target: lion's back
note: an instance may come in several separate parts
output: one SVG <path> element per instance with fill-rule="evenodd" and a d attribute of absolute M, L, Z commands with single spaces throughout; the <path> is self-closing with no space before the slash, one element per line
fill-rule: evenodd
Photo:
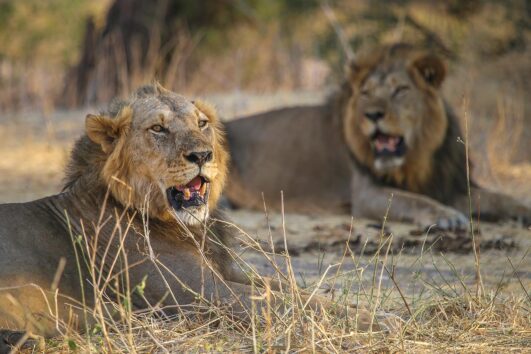
<path fill-rule="evenodd" d="M 35 272 L 43 275 L 48 274 L 47 279 L 51 279 L 56 272 L 61 256 L 69 259 L 73 251 L 72 244 L 69 240 L 61 221 L 56 219 L 53 214 L 49 213 L 43 205 L 45 201 L 41 199 L 33 202 L 0 204 L 0 283 L 4 283 L 10 275 L 21 277 L 23 272 Z"/>
<path fill-rule="evenodd" d="M 226 124 L 231 157 L 231 170 L 226 193 L 231 201 L 238 206 L 256 208 L 262 208 L 262 192 L 272 208 L 279 209 L 280 191 L 284 191 L 284 201 L 290 209 L 312 211 L 324 208 L 328 210 L 341 209 L 348 200 L 349 169 L 347 152 L 341 148 L 342 142 L 339 130 L 333 128 L 332 114 L 329 105 L 302 106 L 279 109 L 235 120 Z M 330 200 L 337 204 L 332 206 Z"/>

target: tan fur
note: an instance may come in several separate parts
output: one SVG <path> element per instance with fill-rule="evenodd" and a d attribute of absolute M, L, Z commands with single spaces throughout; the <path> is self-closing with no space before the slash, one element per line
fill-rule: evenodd
<path fill-rule="evenodd" d="M 152 195 L 149 205 L 151 216 L 166 220 L 172 219 L 172 215 L 168 213 L 166 204 L 155 190 L 159 189 L 153 180 L 153 176 L 163 176 L 168 173 L 168 165 L 162 161 L 165 157 L 157 156 L 155 152 L 148 148 L 142 151 L 134 151 L 128 143 L 128 138 L 133 112 L 131 107 L 122 102 L 122 106 L 114 118 L 103 115 L 87 115 L 86 126 L 87 135 L 92 141 L 100 144 L 104 153 L 108 155 L 100 175 L 105 183 L 111 188 L 113 196 L 123 205 L 131 205 L 139 210 L 145 202 L 145 198 L 148 193 Z M 209 198 L 209 208 L 213 210 L 220 196 L 227 174 L 228 153 L 224 147 L 224 141 L 223 132 L 214 109 L 207 103 L 200 101 L 194 101 L 192 105 L 196 108 L 190 113 L 197 116 L 201 115 L 207 117 L 213 133 L 211 144 L 215 152 L 214 161 L 204 166 L 208 170 L 212 169 L 216 178 L 212 180 Z M 156 85 L 161 95 L 171 95 L 172 93 Z M 137 156 L 150 162 L 149 166 L 138 162 Z M 183 153 L 175 150 L 169 153 L 178 156 Z M 200 143 L 197 148 L 203 149 L 205 145 Z M 187 181 L 176 179 L 177 184 Z M 155 119 L 154 124 L 159 120 Z M 183 163 L 180 160 L 177 164 Z"/>
<path fill-rule="evenodd" d="M 227 227 L 216 207 L 227 173 L 228 156 L 224 143 L 222 128 L 212 107 L 203 101 L 193 102 L 156 85 L 140 88 L 129 101 L 114 101 L 107 113 L 86 116 L 86 133 L 75 145 L 67 171 L 64 190 L 60 194 L 27 203 L 0 205 L 0 328 L 27 330 L 40 334 L 53 335 L 60 329 L 53 317 L 70 324 L 71 317 L 82 328 L 84 312 L 72 308 L 72 303 L 79 307 L 83 300 L 90 310 L 95 305 L 92 284 L 108 282 L 105 292 L 111 298 L 115 296 L 113 285 L 134 287 L 142 282 L 147 283 L 142 297 L 133 290 L 131 300 L 136 310 L 157 305 L 167 314 L 180 313 L 194 305 L 216 303 L 232 308 L 234 318 L 248 321 L 252 305 L 250 280 L 236 263 L 225 245 L 232 229 Z M 211 187 L 208 197 L 208 213 L 195 213 L 194 218 L 173 211 L 164 192 L 168 187 L 186 184 L 199 173 L 209 179 Z M 185 158 L 190 151 L 212 151 L 213 159 L 199 167 Z M 337 313 L 346 313 L 346 308 L 334 307 L 323 298 L 315 297 L 308 304 L 316 311 L 324 306 Z M 360 309 L 359 329 L 367 329 L 371 326 L 370 313 Z M 279 294 L 273 293 L 272 306 L 280 309 L 286 305 Z M 165 125 L 164 135 L 153 130 L 153 124 Z M 65 267 L 59 273 L 59 284 L 54 279 L 58 266 L 65 261 Z M 4 332 L 0 330 L 0 352 L 4 349 Z M 202 129 L 198 123 L 207 117 L 208 123 Z M 257 301 L 257 311 L 267 306 Z M 126 271 L 128 283 L 121 284 Z M 86 319 L 90 323 L 94 318 L 90 315 Z"/>
<path fill-rule="evenodd" d="M 195 100 L 194 103 L 200 112 L 208 117 L 211 123 L 214 127 L 216 131 L 214 138 L 214 143 L 217 147 L 218 152 L 215 156 L 215 162 L 216 160 L 218 178 L 217 183 L 212 185 L 211 194 L 212 205 L 215 206 L 220 198 L 228 173 L 229 154 L 226 145 L 224 133 L 221 123 L 218 118 L 214 107 L 208 103 L 201 100 Z"/>
<path fill-rule="evenodd" d="M 352 89 L 343 123 L 344 131 L 344 139 L 357 160 L 370 169 L 373 174 L 407 190 L 419 193 L 425 192 L 424 187 L 433 174 L 434 154 L 443 145 L 448 126 L 448 119 L 443 100 L 438 90 L 445 74 L 444 66 L 440 60 L 423 52 L 416 52 L 408 47 L 397 47 L 392 49 L 385 47 L 368 53 L 361 53 L 358 59 L 351 66 L 349 79 Z M 387 133 L 402 135 L 412 135 L 412 140 L 408 145 L 409 152 L 406 156 L 406 161 L 401 167 L 384 172 L 374 169 L 374 155 L 369 138 L 374 125 L 362 114 L 366 107 L 377 105 L 391 108 L 382 123 Z M 399 70 L 406 70 L 410 79 L 411 88 L 407 98 L 392 101 L 389 96 L 365 99 L 360 97 L 368 76 L 386 75 L 398 62 L 404 66 Z M 430 65 L 438 68 L 436 85 L 430 85 L 419 73 L 432 71 Z M 395 86 L 393 77 L 382 86 Z M 459 145 L 453 144 L 444 148 L 459 149 Z M 422 101 L 422 105 L 413 103 Z"/>
<path fill-rule="evenodd" d="M 436 55 L 405 44 L 397 44 L 361 51 L 347 69 L 346 78 L 340 89 L 324 105 L 286 108 L 263 113 L 229 122 L 227 126 L 228 138 L 232 159 L 229 182 L 226 191 L 229 200 L 236 206 L 263 209 L 262 192 L 269 208 L 280 210 L 280 191 L 284 192 L 284 203 L 287 211 L 330 213 L 347 212 L 360 217 L 380 218 L 385 215 L 392 195 L 392 205 L 388 215 L 388 219 L 410 221 L 426 226 L 436 224 L 444 228 L 465 228 L 468 214 L 466 164 L 463 144 L 456 141 L 462 136 L 457 118 L 444 100 L 440 91 L 446 72 L 446 64 Z M 484 216 L 495 218 L 518 217 L 531 220 L 531 210 L 511 198 L 480 188 L 472 180 L 473 207 Z M 403 137 L 406 147 L 405 154 L 391 159 L 376 157 L 371 139 L 377 129 L 389 135 Z M 376 123 L 366 113 L 382 112 L 382 117 Z"/>

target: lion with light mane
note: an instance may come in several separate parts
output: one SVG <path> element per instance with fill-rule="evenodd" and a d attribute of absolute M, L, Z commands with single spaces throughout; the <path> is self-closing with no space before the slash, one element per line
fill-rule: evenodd
<path fill-rule="evenodd" d="M 280 191 L 284 192 L 283 199 L 287 212 L 349 213 L 354 216 L 380 219 L 386 214 L 389 220 L 414 222 L 424 227 L 437 224 L 441 228 L 460 229 L 466 226 L 469 206 L 467 182 L 465 150 L 457 118 L 443 98 L 440 89 L 446 74 L 445 63 L 435 54 L 404 44 L 396 44 L 360 52 L 348 67 L 346 78 L 340 90 L 323 105 L 283 108 L 228 122 L 226 126 L 232 161 L 226 194 L 230 202 L 238 207 L 263 208 L 262 192 L 268 208 L 280 209 Z M 481 188 L 472 180 L 471 185 L 472 205 L 475 213 L 491 218 L 521 218 L 531 220 L 531 210 L 510 197 Z"/>
<path fill-rule="evenodd" d="M 64 190 L 60 194 L 26 203 L 0 205 L 0 329 L 0 353 L 23 334 L 15 330 L 26 330 L 36 334 L 53 335 L 57 333 L 56 318 L 67 323 L 91 323 L 91 315 L 84 316 L 83 306 L 91 310 L 96 302 L 95 291 L 103 291 L 112 298 L 120 297 L 118 289 L 111 287 L 116 281 L 124 294 L 129 286 L 134 309 L 158 308 L 170 315 L 194 305 L 216 303 L 230 308 L 234 318 L 248 321 L 251 305 L 251 288 L 249 278 L 234 261 L 226 245 L 230 232 L 216 208 L 226 176 L 228 157 L 220 124 L 212 107 L 201 101 L 191 101 L 156 84 L 139 89 L 129 101 L 116 101 L 105 114 L 86 116 L 86 133 L 76 142 L 67 170 Z M 359 309 L 359 329 L 368 329 L 372 323 L 369 313 Z M 312 297 L 308 302 L 310 307 L 317 310 L 323 306 L 330 307 L 324 298 Z M 273 293 L 271 305 L 278 308 L 287 305 Z M 141 295 L 132 290 L 140 283 L 146 284 Z M 256 299 L 258 312 L 266 306 Z M 128 274 L 127 283 L 122 283 L 125 270 Z"/>

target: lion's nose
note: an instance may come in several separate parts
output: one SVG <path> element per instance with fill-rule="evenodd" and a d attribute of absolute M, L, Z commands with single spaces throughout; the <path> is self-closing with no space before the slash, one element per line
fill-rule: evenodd
<path fill-rule="evenodd" d="M 371 111 L 366 111 L 365 114 L 366 118 L 376 123 L 378 121 L 384 117 L 385 113 L 381 110 L 373 110 Z"/>
<path fill-rule="evenodd" d="M 212 160 L 212 151 L 208 150 L 209 151 L 193 152 L 188 153 L 190 154 L 185 155 L 185 158 L 189 161 L 198 165 L 199 166 L 201 166 L 208 162 Z"/>

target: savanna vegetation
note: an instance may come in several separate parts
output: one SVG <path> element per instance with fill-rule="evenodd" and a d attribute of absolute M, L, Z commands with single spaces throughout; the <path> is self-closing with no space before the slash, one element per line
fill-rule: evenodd
<path fill-rule="evenodd" d="M 0 2 L 0 156 L 0 203 L 26 201 L 60 192 L 64 166 L 73 141 L 82 133 L 85 114 L 105 105 L 113 96 L 124 96 L 143 83 L 156 79 L 168 88 L 192 96 L 206 96 L 216 104 L 224 120 L 278 106 L 321 101 L 340 80 L 347 57 L 363 45 L 406 41 L 432 48 L 448 59 L 449 76 L 442 91 L 469 131 L 470 154 L 474 157 L 477 180 L 531 204 L 531 105 L 529 101 L 531 90 L 531 5 L 525 0 L 420 1 L 348 0 L 160 0 L 152 1 L 130 0 L 6 0 Z M 199 321 L 182 316 L 168 317 L 131 311 L 129 294 L 122 294 L 119 302 L 112 301 L 98 288 L 93 296 L 115 316 L 98 316 L 98 324 L 79 334 L 67 324 L 59 325 L 61 336 L 38 343 L 40 350 L 48 352 L 277 352 L 527 352 L 531 344 L 531 294 L 530 232 L 517 223 L 476 224 L 475 239 L 414 230 L 401 224 L 343 217 L 311 217 L 281 213 L 253 213 L 243 210 L 227 212 L 240 230 L 231 256 L 264 274 L 285 280 L 289 285 L 282 297 L 289 309 L 284 314 L 271 309 L 264 317 L 253 314 L 249 327 L 233 321 L 223 308 L 210 307 L 210 317 Z M 405 318 L 402 328 L 391 333 L 357 331 L 353 322 L 327 314 L 316 315 L 301 303 L 297 283 L 311 293 L 322 293 L 342 303 L 360 303 L 376 314 L 383 310 Z M 256 298 L 267 299 L 272 292 L 267 288 L 256 288 Z M 144 292 L 142 283 L 133 291 Z M 112 278 L 102 282 L 112 286 Z"/>

